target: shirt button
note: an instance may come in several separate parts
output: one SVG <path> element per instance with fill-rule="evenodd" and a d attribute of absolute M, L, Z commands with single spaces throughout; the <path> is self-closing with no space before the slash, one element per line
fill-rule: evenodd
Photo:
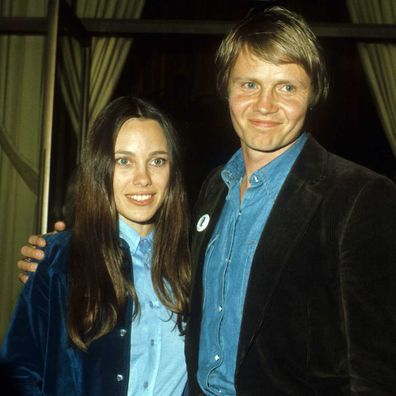
<path fill-rule="evenodd" d="M 118 382 L 123 381 L 123 375 L 119 374 L 117 374 L 116 378 Z"/>
<path fill-rule="evenodd" d="M 218 309 L 219 312 L 222 312 L 223 308 L 222 306 L 219 306 Z"/>
<path fill-rule="evenodd" d="M 152 301 L 149 301 L 149 305 L 152 309 L 154 305 Z"/>
<path fill-rule="evenodd" d="M 125 335 L 127 332 L 127 330 L 125 329 L 120 329 L 120 332 L 119 333 L 121 337 L 125 336 Z"/>
<path fill-rule="evenodd" d="M 214 358 L 215 361 L 217 361 L 221 358 L 220 357 L 219 355 L 215 355 Z"/>
<path fill-rule="evenodd" d="M 143 385 L 145 387 L 143 388 L 148 388 L 148 384 L 149 385 L 147 381 L 145 381 Z"/>
<path fill-rule="evenodd" d="M 151 346 L 154 346 L 154 341 L 152 338 L 150 342 Z"/>

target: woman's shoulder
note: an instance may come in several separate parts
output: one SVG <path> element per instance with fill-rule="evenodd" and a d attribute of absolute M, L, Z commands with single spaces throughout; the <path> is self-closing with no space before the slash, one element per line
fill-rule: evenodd
<path fill-rule="evenodd" d="M 55 247 L 59 249 L 60 248 L 67 248 L 70 243 L 72 234 L 72 230 L 65 230 L 67 231 L 58 232 L 54 233 L 46 234 L 43 236 L 47 243 L 46 249 L 48 248 Z"/>
<path fill-rule="evenodd" d="M 44 259 L 40 263 L 38 267 L 41 271 L 45 271 L 51 274 L 57 272 L 66 273 L 70 254 L 71 239 L 72 233 L 69 229 L 65 231 L 52 234 L 48 234 L 43 237 L 46 241 L 46 246 L 44 249 Z"/>

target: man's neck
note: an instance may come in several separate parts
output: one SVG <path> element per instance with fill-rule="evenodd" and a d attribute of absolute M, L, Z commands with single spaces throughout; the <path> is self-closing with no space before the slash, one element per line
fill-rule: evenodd
<path fill-rule="evenodd" d="M 245 192 L 250 186 L 250 179 L 251 175 L 259 169 L 265 166 L 278 157 L 290 148 L 296 141 L 295 139 L 293 142 L 277 150 L 271 152 L 267 152 L 255 150 L 245 146 L 242 144 L 241 148 L 245 167 L 245 173 L 241 182 L 240 193 L 241 200 L 242 200 Z"/>
<path fill-rule="evenodd" d="M 250 178 L 252 174 L 256 171 L 269 163 L 280 155 L 279 151 L 273 152 L 258 152 L 242 146 L 242 152 L 244 161 L 245 169 L 245 173 L 242 179 L 240 189 L 240 197 L 242 202 L 245 191 L 250 187 Z M 288 150 L 286 147 L 284 151 Z"/>
<path fill-rule="evenodd" d="M 266 165 L 275 159 L 289 149 L 294 142 L 291 144 L 283 147 L 275 151 L 271 152 L 265 152 L 261 151 L 253 150 L 249 148 L 242 146 L 242 152 L 247 180 L 249 180 L 250 176 L 259 169 Z"/>

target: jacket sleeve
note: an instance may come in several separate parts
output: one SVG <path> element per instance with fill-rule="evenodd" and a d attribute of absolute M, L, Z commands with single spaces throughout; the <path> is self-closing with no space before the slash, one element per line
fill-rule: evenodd
<path fill-rule="evenodd" d="M 203 204 L 208 204 L 208 194 L 214 189 L 216 189 L 220 186 L 224 186 L 221 177 L 221 172 L 224 166 L 219 166 L 210 172 L 203 182 L 197 198 L 195 203 L 193 207 L 192 214 L 191 231 L 193 232 L 195 228 L 195 224 L 201 211 Z"/>
<path fill-rule="evenodd" d="M 42 395 L 41 390 L 45 358 L 45 350 L 48 327 L 49 276 L 48 273 L 48 268 L 44 260 L 39 266 L 35 274 L 31 276 L 21 293 L 12 317 L 9 329 L 2 346 L 1 355 L 10 377 L 11 381 L 22 395 Z"/>
<path fill-rule="evenodd" d="M 340 273 L 341 295 L 348 351 L 348 362 L 350 373 L 350 390 L 352 395 L 396 395 L 396 186 L 390 181 L 384 178 L 378 178 L 366 184 L 357 196 L 349 212 L 348 218 L 340 236 Z"/>

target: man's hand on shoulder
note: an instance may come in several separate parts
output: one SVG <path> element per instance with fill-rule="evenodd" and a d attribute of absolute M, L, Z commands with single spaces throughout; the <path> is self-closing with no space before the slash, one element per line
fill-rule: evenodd
<path fill-rule="evenodd" d="M 46 246 L 46 242 L 44 238 L 40 235 L 31 235 L 28 239 L 28 245 L 23 246 L 20 251 L 23 257 L 24 258 L 17 261 L 17 268 L 22 271 L 18 275 L 19 280 L 25 284 L 29 277 L 29 273 L 35 272 L 37 268 L 37 261 L 41 261 L 44 257 L 44 253 L 42 249 Z M 58 232 L 63 231 L 66 227 L 64 222 L 59 221 L 55 223 L 54 228 L 54 232 Z"/>

